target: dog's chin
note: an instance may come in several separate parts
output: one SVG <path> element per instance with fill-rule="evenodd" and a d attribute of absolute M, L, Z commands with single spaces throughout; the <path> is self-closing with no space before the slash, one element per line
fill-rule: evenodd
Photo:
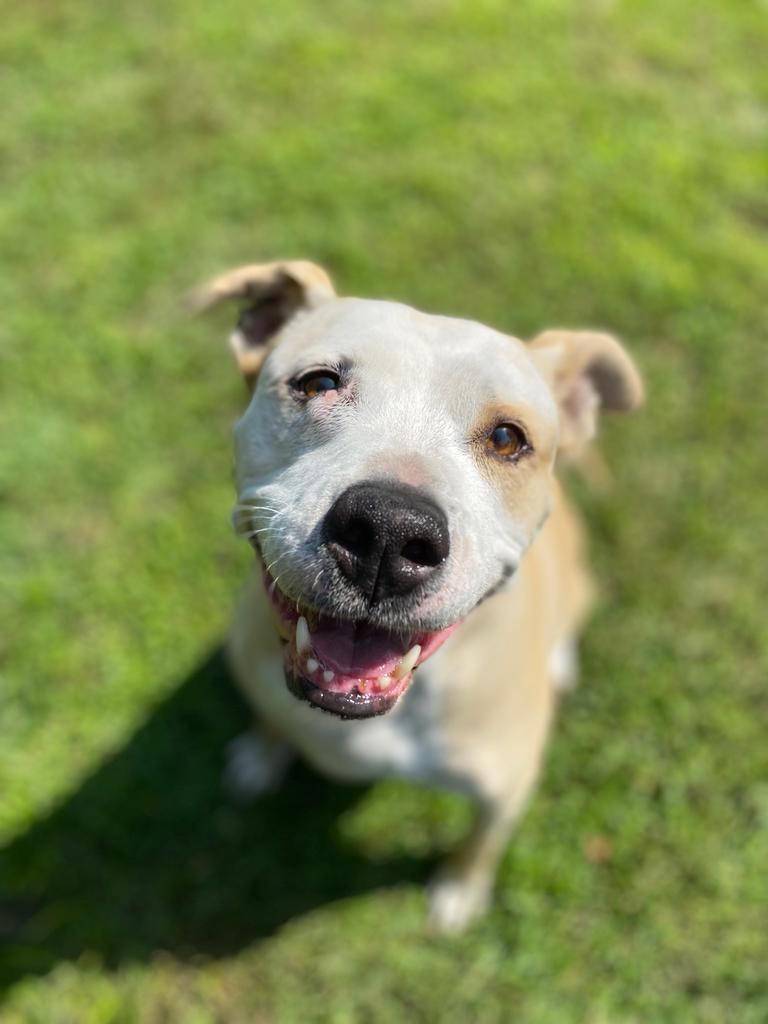
<path fill-rule="evenodd" d="M 275 626 L 282 645 L 286 684 L 292 695 L 314 707 L 344 719 L 363 719 L 382 715 L 392 710 L 411 684 L 415 669 L 434 653 L 458 626 L 457 622 L 435 631 L 418 630 L 408 633 L 391 631 L 369 623 L 336 618 L 289 599 L 264 569 L 264 583 Z"/>

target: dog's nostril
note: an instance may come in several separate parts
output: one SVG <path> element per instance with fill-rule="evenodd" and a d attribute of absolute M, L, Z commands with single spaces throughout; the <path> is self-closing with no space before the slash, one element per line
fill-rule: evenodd
<path fill-rule="evenodd" d="M 339 537 L 346 549 L 352 554 L 359 557 L 364 557 L 374 549 L 376 539 L 371 524 L 362 518 L 353 517 L 347 523 L 343 531 L 343 537 Z"/>
<path fill-rule="evenodd" d="M 401 558 L 420 566 L 436 567 L 442 562 L 444 557 L 431 540 L 420 538 L 413 538 L 406 542 L 400 552 Z"/>

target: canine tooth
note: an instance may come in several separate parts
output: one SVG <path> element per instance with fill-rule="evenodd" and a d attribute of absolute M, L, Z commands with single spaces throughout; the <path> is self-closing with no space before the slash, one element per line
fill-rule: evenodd
<path fill-rule="evenodd" d="M 392 677 L 397 680 L 404 678 L 414 667 L 421 653 L 421 649 L 420 645 L 416 644 L 409 649 L 400 661 L 392 673 Z"/>
<path fill-rule="evenodd" d="M 330 683 L 334 678 L 335 673 L 331 670 L 327 669 L 323 673 L 323 678 L 326 683 Z"/>
<path fill-rule="evenodd" d="M 391 677 L 387 674 L 377 678 L 376 684 L 379 690 L 386 689 L 391 683 Z"/>
<path fill-rule="evenodd" d="M 302 616 L 297 619 L 295 638 L 297 653 L 300 655 L 308 653 L 311 649 L 311 638 L 307 622 L 305 617 Z"/>
<path fill-rule="evenodd" d="M 312 658 L 308 658 L 306 662 L 306 668 L 310 673 L 314 673 L 319 667 L 319 663 L 316 659 Z"/>

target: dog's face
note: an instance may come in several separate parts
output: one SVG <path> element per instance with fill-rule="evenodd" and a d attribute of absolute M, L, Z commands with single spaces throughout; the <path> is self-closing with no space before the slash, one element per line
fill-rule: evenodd
<path fill-rule="evenodd" d="M 577 358 L 564 333 L 543 335 L 532 347 L 477 323 L 425 314 L 396 303 L 336 298 L 324 273 L 306 263 L 244 268 L 215 281 L 203 295 L 203 305 L 231 296 L 246 300 L 232 343 L 244 370 L 255 382 L 251 402 L 235 430 L 237 501 L 233 520 L 239 532 L 251 540 L 263 563 L 264 582 L 284 651 L 287 685 L 297 697 L 343 717 L 367 717 L 389 711 L 409 684 L 415 667 L 425 661 L 478 604 L 506 584 L 547 515 L 555 456 L 570 430 L 572 447 L 591 433 L 599 402 L 628 407 L 640 398 L 638 377 L 619 345 L 605 335 L 588 335 L 584 358 Z"/>

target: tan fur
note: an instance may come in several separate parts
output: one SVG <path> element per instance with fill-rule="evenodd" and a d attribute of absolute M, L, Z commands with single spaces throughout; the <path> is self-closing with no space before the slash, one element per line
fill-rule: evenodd
<path fill-rule="evenodd" d="M 331 279 L 325 270 L 312 262 L 301 260 L 283 260 L 260 264 L 251 264 L 232 269 L 214 278 L 198 289 L 188 298 L 192 312 L 201 313 L 224 301 L 234 299 L 257 299 L 263 291 L 276 282 L 283 275 L 295 281 L 306 291 L 331 296 L 335 294 Z"/>
<path fill-rule="evenodd" d="M 454 768 L 483 779 L 484 789 L 491 799 L 519 799 L 518 790 L 529 786 L 534 780 L 555 703 L 548 670 L 548 655 L 560 641 L 577 635 L 589 609 L 592 587 L 584 565 L 581 533 L 576 518 L 555 483 L 553 511 L 521 563 L 514 585 L 477 609 L 464 626 L 443 680 L 446 696 L 444 725 L 446 746 Z"/>
<path fill-rule="evenodd" d="M 605 332 L 557 330 L 543 331 L 530 342 L 529 350 L 540 371 L 549 380 L 562 411 L 559 456 L 567 459 L 582 458 L 586 444 L 596 435 L 598 410 L 628 412 L 638 407 L 645 398 L 642 379 L 630 358 L 616 339 Z"/>

